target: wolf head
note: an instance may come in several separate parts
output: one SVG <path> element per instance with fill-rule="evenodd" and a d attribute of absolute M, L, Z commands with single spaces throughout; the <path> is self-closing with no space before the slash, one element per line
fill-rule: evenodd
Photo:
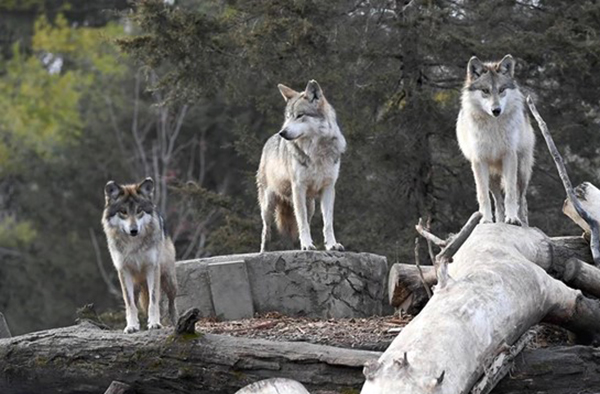
<path fill-rule="evenodd" d="M 154 188 L 154 182 L 151 178 L 147 178 L 139 184 L 120 185 L 113 181 L 109 181 L 105 187 L 105 203 L 104 220 L 107 225 L 130 236 L 134 237 L 145 234 L 153 221 L 154 207 L 152 200 Z"/>
<path fill-rule="evenodd" d="M 321 88 L 315 80 L 308 81 L 308 83 L 304 92 L 300 93 L 279 83 L 278 87 L 282 95 L 287 103 L 285 111 L 285 120 L 279 135 L 286 140 L 295 140 L 307 137 L 314 137 L 317 133 L 322 136 L 326 136 L 337 126 L 335 112 L 324 96 Z"/>
<path fill-rule="evenodd" d="M 520 95 L 514 76 L 515 61 L 511 55 L 506 55 L 501 61 L 490 63 L 482 63 L 477 57 L 473 56 L 469 61 L 467 68 L 467 75 L 465 88 L 471 103 L 486 113 L 493 117 L 499 117 L 510 109 L 510 105 L 515 102 Z"/>

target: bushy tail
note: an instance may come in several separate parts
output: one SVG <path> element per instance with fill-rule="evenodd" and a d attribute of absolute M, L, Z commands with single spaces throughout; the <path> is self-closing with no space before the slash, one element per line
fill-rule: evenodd
<path fill-rule="evenodd" d="M 289 236 L 293 239 L 297 238 L 298 234 L 297 224 L 294 213 L 293 206 L 289 203 L 285 201 L 279 201 L 276 207 L 275 211 L 275 220 L 278 230 L 281 234 Z"/>

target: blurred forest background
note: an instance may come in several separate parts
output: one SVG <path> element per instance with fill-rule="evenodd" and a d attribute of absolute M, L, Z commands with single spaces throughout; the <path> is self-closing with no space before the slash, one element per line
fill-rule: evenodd
<path fill-rule="evenodd" d="M 433 217 L 433 229 L 441 234 L 457 230 L 477 206 L 470 167 L 460 152 L 454 136 L 460 91 L 469 56 L 496 60 L 510 52 L 517 60 L 516 74 L 523 88 L 535 98 L 566 160 L 573 182 L 588 180 L 598 184 L 600 101 L 600 5 L 598 1 L 536 0 L 501 1 L 479 0 L 190 0 L 129 2 L 122 0 L 5 0 L 0 5 L 0 307 L 15 334 L 72 323 L 76 307 L 93 301 L 99 311 L 121 308 L 122 300 L 106 283 L 119 287 L 100 224 L 104 185 L 110 179 L 125 183 L 151 176 L 157 180 L 157 205 L 163 210 L 180 259 L 221 254 L 259 251 L 260 223 L 254 180 L 262 145 L 282 124 L 284 103 L 275 85 L 282 83 L 301 91 L 309 79 L 317 79 L 335 108 L 349 148 L 343 159 L 337 191 L 335 225 L 338 239 L 350 250 L 384 254 L 392 261 L 413 261 L 414 226 L 419 217 Z M 560 212 L 564 193 L 543 141 L 538 137 L 535 169 L 529 193 L 530 223 L 551 235 L 579 233 Z M 314 241 L 322 243 L 319 214 L 313 221 Z M 274 248 L 292 246 L 275 238 Z"/>

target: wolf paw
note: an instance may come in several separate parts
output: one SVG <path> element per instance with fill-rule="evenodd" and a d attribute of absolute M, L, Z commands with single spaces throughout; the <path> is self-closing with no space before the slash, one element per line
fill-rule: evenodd
<path fill-rule="evenodd" d="M 522 226 L 522 223 L 520 219 L 516 218 L 506 218 L 505 223 L 512 225 L 518 226 Z"/>
<path fill-rule="evenodd" d="M 148 324 L 148 330 L 152 330 L 161 329 L 164 327 L 159 323 Z"/>
<path fill-rule="evenodd" d="M 307 245 L 302 245 L 301 248 L 302 251 L 315 250 L 316 250 L 316 248 L 312 243 Z"/>
<path fill-rule="evenodd" d="M 329 251 L 344 251 L 344 246 L 339 243 L 335 243 L 335 244 L 327 246 L 326 249 Z"/>
<path fill-rule="evenodd" d="M 490 218 L 483 217 L 483 218 L 479 220 L 481 221 L 478 223 L 483 224 L 488 224 L 493 223 L 493 220 Z"/>
<path fill-rule="evenodd" d="M 129 334 L 140 331 L 139 330 L 139 325 L 127 325 L 123 331 L 125 334 Z"/>

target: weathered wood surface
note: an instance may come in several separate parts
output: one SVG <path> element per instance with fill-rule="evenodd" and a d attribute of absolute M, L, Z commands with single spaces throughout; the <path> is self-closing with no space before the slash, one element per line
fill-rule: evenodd
<path fill-rule="evenodd" d="M 509 376 L 505 377 L 490 394 L 522 394 L 526 393 L 547 394 L 595 394 L 600 393 L 600 349 L 588 346 L 567 346 L 523 351 L 517 358 L 515 367 Z"/>
<path fill-rule="evenodd" d="M 170 331 L 164 330 L 146 331 L 129 335 L 116 331 L 101 330 L 87 322 L 78 326 L 56 329 L 0 340 L 0 393 L 103 393 L 114 380 L 128 384 L 137 392 L 145 394 L 164 393 L 217 393 L 230 394 L 251 383 L 271 377 L 293 378 L 304 384 L 309 391 L 358 389 L 363 382 L 362 369 L 364 363 L 377 358 L 382 353 L 294 342 L 280 342 L 206 334 L 197 338 L 191 335 L 175 340 Z"/>
<path fill-rule="evenodd" d="M 360 387 L 363 381 L 362 363 L 376 359 L 383 353 L 336 348 L 299 343 L 282 343 L 212 335 L 175 342 L 167 331 L 143 332 L 127 335 L 117 331 L 104 331 L 84 322 L 82 325 L 34 333 L 0 341 L 0 394 L 59 393 L 103 393 L 115 380 L 127 384 L 133 392 L 145 394 L 208 393 L 231 393 L 254 382 L 273 377 L 285 377 L 301 381 L 312 394 Z M 516 366 L 511 374 L 501 381 L 491 394 L 543 393 L 548 394 L 570 394 L 600 388 L 600 349 L 582 346 L 526 350 L 518 356 Z"/>
<path fill-rule="evenodd" d="M 585 293 L 600 298 L 600 269 L 594 266 L 589 246 L 589 242 L 580 236 L 548 237 L 539 245 L 541 255 L 548 256 L 534 261 L 551 275 L 567 284 L 571 287 L 579 289 Z M 406 264 L 398 263 L 391 266 L 388 284 L 389 301 L 391 305 L 402 310 L 408 314 L 415 315 L 424 307 L 428 300 L 421 280 L 418 275 L 417 267 L 413 264 Z M 430 266 L 421 266 L 426 284 L 431 287 L 437 283 L 434 267 Z"/>
<path fill-rule="evenodd" d="M 548 237 L 537 229 L 498 224 L 483 224 L 478 226 L 457 253 L 448 268 L 449 277 L 445 287 L 438 289 L 417 317 L 407 325 L 379 359 L 365 368 L 366 380 L 362 394 L 429 393 L 448 394 L 467 393 L 480 378 L 491 361 L 500 350 L 512 344 L 532 326 L 544 320 L 558 324 L 578 333 L 579 337 L 588 340 L 594 339 L 600 331 L 600 304 L 596 301 L 583 297 L 580 291 L 572 289 L 546 272 L 552 267 L 555 255 Z"/>

